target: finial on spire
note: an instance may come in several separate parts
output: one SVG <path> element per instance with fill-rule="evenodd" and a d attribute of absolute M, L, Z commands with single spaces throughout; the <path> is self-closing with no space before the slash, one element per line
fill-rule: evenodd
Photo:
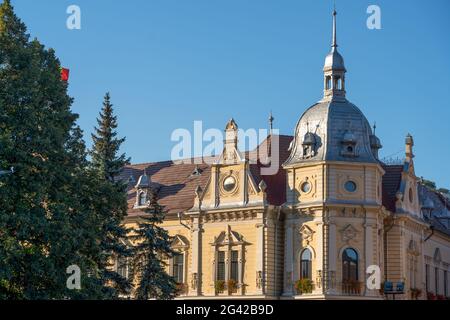
<path fill-rule="evenodd" d="M 333 49 L 337 48 L 336 33 L 336 17 L 337 13 L 335 8 L 334 6 L 333 13 L 333 30 L 332 47 Z"/>
<path fill-rule="evenodd" d="M 377 125 L 376 127 L 376 122 L 374 122 L 373 127 L 373 135 L 377 134 L 376 133 L 376 131 Z"/>
<path fill-rule="evenodd" d="M 272 114 L 272 111 L 270 111 L 269 120 L 268 118 L 269 122 L 269 126 L 270 132 L 271 134 L 273 130 L 273 124 L 274 118 Z"/>

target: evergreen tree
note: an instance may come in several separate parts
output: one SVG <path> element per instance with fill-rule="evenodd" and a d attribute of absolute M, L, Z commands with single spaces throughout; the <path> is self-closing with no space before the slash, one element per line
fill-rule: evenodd
<path fill-rule="evenodd" d="M 166 265 L 165 259 L 173 256 L 174 252 L 171 246 L 171 239 L 167 231 L 158 225 L 163 222 L 165 215 L 163 211 L 163 207 L 158 204 L 156 191 L 151 193 L 149 204 L 135 233 L 134 239 L 137 244 L 135 248 L 133 268 L 133 273 L 136 277 L 137 287 L 135 294 L 136 298 L 145 300 L 150 298 L 163 299 L 173 299 L 176 293 L 176 283 L 174 279 L 166 273 L 164 269 Z"/>
<path fill-rule="evenodd" d="M 60 79 L 60 64 L 52 49 L 45 49 L 37 40 L 29 41 L 25 26 L 15 15 L 9 0 L 5 0 L 0 6 L 0 167 L 15 167 L 14 174 L 0 176 L 0 299 L 51 299 L 74 298 L 104 298 L 104 287 L 98 272 L 99 257 L 102 253 L 99 243 L 99 232 L 103 219 L 96 212 L 96 203 L 93 198 L 98 179 L 89 172 L 81 130 L 76 125 L 77 115 L 70 111 L 72 100 L 67 94 L 67 84 Z M 82 290 L 69 290 L 66 285 L 67 277 L 66 268 L 75 264 L 81 268 Z"/>
<path fill-rule="evenodd" d="M 102 109 L 97 120 L 98 126 L 95 130 L 95 134 L 92 134 L 93 146 L 91 153 L 93 170 L 98 176 L 101 181 L 97 187 L 97 204 L 96 211 L 101 215 L 103 220 L 101 231 L 101 247 L 103 254 L 102 260 L 99 263 L 102 281 L 109 286 L 108 295 L 112 298 L 116 297 L 120 294 L 127 294 L 130 288 L 130 283 L 111 268 L 111 261 L 119 257 L 129 257 L 131 254 L 131 249 L 126 247 L 127 237 L 127 231 L 121 223 L 127 214 L 127 201 L 126 184 L 118 179 L 118 176 L 125 165 L 129 163 L 129 158 L 126 158 L 125 154 L 118 155 L 121 144 L 125 141 L 125 138 L 117 138 L 117 118 L 114 114 L 113 106 L 111 103 L 109 93 L 106 93 Z"/>

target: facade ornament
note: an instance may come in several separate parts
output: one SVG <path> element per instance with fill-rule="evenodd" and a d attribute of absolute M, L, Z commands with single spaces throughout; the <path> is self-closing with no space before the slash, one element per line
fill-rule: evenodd
<path fill-rule="evenodd" d="M 358 232 L 357 229 L 350 224 L 347 225 L 347 226 L 340 231 L 342 236 L 342 240 L 347 243 L 356 237 Z"/>
<path fill-rule="evenodd" d="M 307 244 L 309 245 L 309 244 L 313 239 L 313 237 L 314 231 L 306 225 L 302 225 L 299 230 L 301 240 L 306 241 Z"/>
<path fill-rule="evenodd" d="M 256 274 L 256 286 L 259 290 L 260 289 L 263 287 L 263 280 L 262 271 L 257 271 Z"/>

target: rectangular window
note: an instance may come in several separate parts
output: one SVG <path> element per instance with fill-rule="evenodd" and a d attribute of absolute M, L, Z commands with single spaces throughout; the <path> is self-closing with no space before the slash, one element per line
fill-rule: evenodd
<path fill-rule="evenodd" d="M 223 251 L 218 251 L 217 254 L 217 269 L 216 280 L 220 280 L 224 281 L 225 279 L 225 252 Z"/>
<path fill-rule="evenodd" d="M 234 250 L 232 251 L 231 252 L 231 266 L 230 279 L 235 281 L 238 282 L 238 278 L 239 274 L 238 268 L 239 260 L 238 262 L 239 252 Z"/>
<path fill-rule="evenodd" d="M 439 270 L 436 266 L 435 271 L 435 293 L 438 294 L 439 294 Z"/>
<path fill-rule="evenodd" d="M 447 298 L 448 296 L 448 275 L 447 271 L 444 271 L 444 294 Z"/>
<path fill-rule="evenodd" d="M 121 276 L 125 278 L 128 278 L 128 271 L 127 258 L 125 257 L 119 257 L 117 260 L 117 268 L 116 272 Z"/>
<path fill-rule="evenodd" d="M 426 287 L 426 291 L 429 292 L 430 292 L 430 272 L 429 268 L 430 269 L 428 264 L 426 264 L 425 267 L 426 277 L 425 275 Z"/>
<path fill-rule="evenodd" d="M 177 283 L 183 283 L 184 281 L 184 254 L 180 253 L 178 253 L 173 255 L 173 266 L 172 275 Z"/>

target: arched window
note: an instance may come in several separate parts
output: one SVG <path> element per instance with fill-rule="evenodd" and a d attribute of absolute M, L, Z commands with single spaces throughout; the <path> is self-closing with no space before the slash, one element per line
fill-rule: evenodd
<path fill-rule="evenodd" d="M 341 90 L 342 89 L 341 84 L 342 86 L 341 78 L 338 76 L 336 76 L 332 79 L 334 80 L 333 83 L 333 89 Z"/>
<path fill-rule="evenodd" d="M 331 88 L 331 77 L 329 76 L 326 77 L 326 82 L 325 87 L 326 85 L 326 90 L 330 90 Z"/>
<path fill-rule="evenodd" d="M 146 205 L 147 199 L 146 194 L 145 192 L 141 192 L 139 195 L 138 204 L 139 206 L 143 206 Z"/>
<path fill-rule="evenodd" d="M 300 264 L 300 278 L 303 279 L 311 279 L 312 277 L 312 262 L 311 264 L 312 259 L 312 255 L 310 250 L 306 248 L 302 251 L 301 255 Z"/>
<path fill-rule="evenodd" d="M 357 281 L 358 279 L 358 256 L 357 252 L 353 249 L 352 248 L 348 248 L 343 252 L 342 259 L 342 270 L 343 274 L 342 275 L 343 281 Z"/>

